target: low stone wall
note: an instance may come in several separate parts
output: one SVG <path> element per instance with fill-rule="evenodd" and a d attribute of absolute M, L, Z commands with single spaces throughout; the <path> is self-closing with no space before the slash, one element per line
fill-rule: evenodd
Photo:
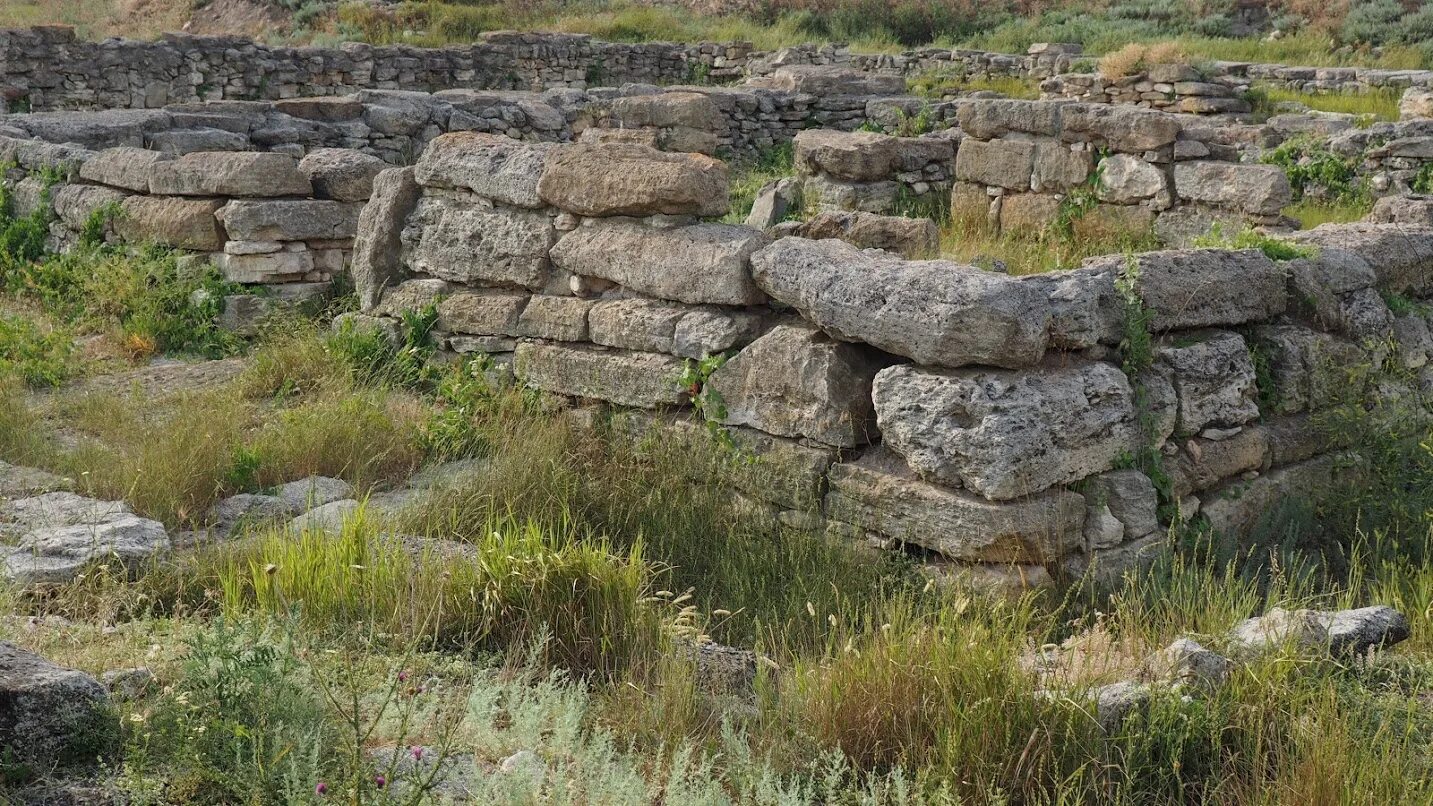
<path fill-rule="evenodd" d="M 1228 114 L 1248 112 L 1252 109 L 1245 96 L 1251 86 L 1247 76 L 1233 75 L 1206 75 L 1188 65 L 1159 65 L 1147 72 L 1114 79 L 1107 78 L 1095 73 L 1057 75 L 1041 81 L 1040 87 L 1043 98 L 1065 98 L 1094 103 L 1126 104 L 1162 110 L 1192 114 Z"/>
<path fill-rule="evenodd" d="M 255 293 L 225 297 L 221 325 L 249 336 L 275 307 L 319 299 L 328 293 L 333 279 L 345 271 L 353 248 L 360 212 L 370 195 L 374 178 L 387 165 L 374 157 L 350 150 L 316 148 L 300 160 L 286 154 L 267 152 L 196 152 L 181 157 L 125 146 L 96 151 L 0 137 L 0 162 L 15 166 L 5 179 L 14 197 L 16 214 L 27 216 L 38 209 L 50 220 L 50 246 L 59 252 L 71 247 L 88 226 L 101 225 L 105 240 L 132 243 L 153 243 L 183 250 L 216 265 L 225 280 L 250 287 Z"/>
<path fill-rule="evenodd" d="M 1426 307 L 1393 315 L 1380 292 L 1421 300 L 1433 295 L 1433 228 L 1404 224 L 1329 225 L 1293 238 L 1310 248 L 1296 260 L 1276 262 L 1259 250 L 1186 249 L 1093 259 L 1077 270 L 1016 278 L 939 260 L 912 260 L 832 239 L 816 240 L 707 221 L 727 210 L 724 165 L 701 155 L 663 153 L 638 144 L 525 144 L 489 135 L 462 133 L 438 137 L 414 167 L 386 169 L 363 213 L 353 272 L 365 312 L 349 321 L 376 326 L 405 310 L 435 305 L 438 342 L 448 355 L 482 353 L 521 384 L 556 396 L 611 406 L 637 431 L 660 428 L 664 439 L 708 440 L 707 417 L 748 457 L 731 475 L 750 511 L 794 527 L 927 552 L 961 574 L 998 585 L 1038 584 L 1089 566 L 1116 572 L 1163 546 L 1170 519 L 1203 518 L 1212 529 L 1238 536 L 1284 497 L 1306 498 L 1348 477 L 1350 459 L 1311 425 L 1310 413 L 1374 390 L 1412 400 L 1433 390 Z M 1142 324 L 1154 341 L 1145 366 L 1123 362 L 1118 345 Z"/>

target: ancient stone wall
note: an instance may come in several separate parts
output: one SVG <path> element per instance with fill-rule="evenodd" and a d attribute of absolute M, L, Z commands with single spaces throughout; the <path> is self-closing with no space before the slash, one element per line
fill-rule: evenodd
<path fill-rule="evenodd" d="M 963 574 L 999 584 L 1037 584 L 1089 565 L 1117 571 L 1162 546 L 1170 520 L 1200 517 L 1213 529 L 1238 536 L 1284 496 L 1308 497 L 1350 475 L 1355 462 L 1314 424 L 1310 414 L 1378 388 L 1415 399 L 1433 389 L 1426 307 L 1388 309 L 1383 293 L 1424 301 L 1433 295 L 1433 228 L 1400 223 L 1327 226 L 1290 238 L 1305 248 L 1295 260 L 1275 261 L 1260 250 L 1182 249 L 1093 259 L 1077 270 L 1016 278 L 942 260 L 909 260 L 890 252 L 712 222 L 727 209 L 726 168 L 702 155 L 664 153 L 639 144 L 525 144 L 490 135 L 459 133 L 438 137 L 414 167 L 385 170 L 362 217 L 353 273 L 366 311 L 349 322 L 378 327 L 405 310 L 436 305 L 438 343 L 448 355 L 480 353 L 517 383 L 569 400 L 609 405 L 632 430 L 660 429 L 664 439 L 710 440 L 706 417 L 748 457 L 731 474 L 753 516 L 888 546 L 918 547 Z M 1143 339 L 1152 339 L 1144 355 L 1120 350 Z M 1153 152 L 1173 147 L 1173 134 L 1148 145 Z"/>

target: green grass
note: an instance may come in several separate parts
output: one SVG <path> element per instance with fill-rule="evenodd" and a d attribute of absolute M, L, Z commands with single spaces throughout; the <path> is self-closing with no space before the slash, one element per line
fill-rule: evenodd
<path fill-rule="evenodd" d="M 1328 201 L 1306 198 L 1284 209 L 1281 213 L 1299 221 L 1301 229 L 1311 229 L 1324 223 L 1346 223 L 1362 220 L 1372 210 L 1372 200 L 1366 197 L 1360 196 L 1347 201 Z"/>
<path fill-rule="evenodd" d="M 1398 89 L 1373 89 L 1366 92 L 1304 92 L 1269 86 L 1257 86 L 1253 88 L 1259 100 L 1259 105 L 1272 109 L 1274 105 L 1287 102 L 1297 103 L 1317 111 L 1356 115 L 1364 121 L 1395 121 L 1399 119 L 1398 103 L 1402 92 Z"/>
<path fill-rule="evenodd" d="M 750 213 L 757 194 L 768 183 L 794 175 L 793 144 L 785 143 L 760 152 L 754 159 L 736 163 L 733 167 L 732 181 L 730 186 L 731 200 L 730 211 L 723 220 L 729 223 L 743 223 Z"/>
<path fill-rule="evenodd" d="M 1072 216 L 1067 233 L 1054 225 L 1023 232 L 1001 232 L 990 226 L 984 210 L 957 210 L 952 212 L 941 228 L 941 255 L 946 258 L 987 268 L 999 260 L 1010 274 L 1022 275 L 1072 268 L 1088 257 L 1154 249 L 1157 244 L 1151 225 L 1130 225 L 1117 219 L 1106 218 L 1099 213 Z"/>

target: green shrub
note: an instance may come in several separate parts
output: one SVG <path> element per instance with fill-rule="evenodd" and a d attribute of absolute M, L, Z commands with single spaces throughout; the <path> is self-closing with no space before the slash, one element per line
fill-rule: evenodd
<path fill-rule="evenodd" d="M 74 344 L 70 335 L 59 329 L 46 330 L 30 318 L 0 313 L 0 378 L 12 373 L 31 386 L 57 386 L 75 372 Z"/>

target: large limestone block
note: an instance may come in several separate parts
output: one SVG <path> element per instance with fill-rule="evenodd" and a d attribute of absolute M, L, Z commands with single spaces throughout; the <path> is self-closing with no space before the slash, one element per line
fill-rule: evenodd
<path fill-rule="evenodd" d="M 1034 163 L 1031 187 L 1035 192 L 1064 192 L 1084 184 L 1093 169 L 1093 153 L 1086 148 L 1071 146 L 1052 139 L 1041 138 L 1035 141 Z"/>
<path fill-rule="evenodd" d="M 564 235 L 550 251 L 554 265 L 572 274 L 604 279 L 649 296 L 694 304 L 753 305 L 766 299 L 751 278 L 749 267 L 751 255 L 765 244 L 765 234 L 747 227 L 706 223 L 666 228 L 653 227 L 629 220 L 593 222 Z"/>
<path fill-rule="evenodd" d="M 122 201 L 120 214 L 113 223 L 116 234 L 126 242 L 135 243 L 148 241 L 177 248 L 213 252 L 222 250 L 226 238 L 215 215 L 224 202 L 216 199 L 192 199 L 152 196 L 131 196 Z"/>
<path fill-rule="evenodd" d="M 13 763 L 47 771 L 52 766 L 94 763 L 96 753 L 108 752 L 107 742 L 118 738 L 120 730 L 116 717 L 110 710 L 107 691 L 99 681 L 85 673 L 59 666 L 9 642 L 0 642 L 0 749 Z"/>
<path fill-rule="evenodd" d="M 231 240 L 269 241 L 346 240 L 355 237 L 363 204 L 313 199 L 284 199 L 280 200 L 234 200 L 225 205 L 217 214 Z"/>
<path fill-rule="evenodd" d="M 460 292 L 447 297 L 437 304 L 437 327 L 445 332 L 478 335 L 519 336 L 519 320 L 530 296 L 519 292 L 496 290 L 484 290 L 477 292 Z"/>
<path fill-rule="evenodd" d="M 375 306 L 373 313 L 380 316 L 399 317 L 406 313 L 421 311 L 430 306 L 436 307 L 445 298 L 464 289 L 460 286 L 438 278 L 416 278 L 403 281 L 382 290 L 380 302 Z"/>
<path fill-rule="evenodd" d="M 215 260 L 225 278 L 233 282 L 252 284 L 257 283 L 279 283 L 299 281 L 316 269 L 312 251 L 306 250 L 250 254 L 235 254 L 225 253 L 217 256 Z"/>
<path fill-rule="evenodd" d="M 498 135 L 463 131 L 440 135 L 428 145 L 415 167 L 415 177 L 420 184 L 429 187 L 471 190 L 480 196 L 512 206 L 534 208 L 543 206 L 543 200 L 539 198 L 538 184 L 554 146 L 546 143 L 526 143 Z"/>
<path fill-rule="evenodd" d="M 1312 503 L 1336 490 L 1356 482 L 1359 474 L 1356 463 L 1346 454 L 1327 454 L 1310 460 L 1274 469 L 1248 481 L 1237 479 L 1202 497 L 1200 512 L 1214 533 L 1230 537 L 1242 537 L 1274 524 L 1279 516 L 1289 514 L 1290 507 Z"/>
<path fill-rule="evenodd" d="M 1012 132 L 1037 135 L 1054 136 L 1060 132 L 1060 104 L 1014 99 L 975 99 L 960 106 L 957 113 L 962 131 L 968 136 L 982 140 L 991 140 Z"/>
<path fill-rule="evenodd" d="M 685 364 L 681 358 L 653 353 L 610 350 L 596 347 L 525 342 L 517 345 L 514 368 L 517 378 L 530 387 L 565 396 L 603 400 L 625 406 L 644 408 L 683 404 L 689 400 L 687 390 L 677 385 Z"/>
<path fill-rule="evenodd" d="M 955 175 L 958 180 L 1019 191 L 1030 190 L 1034 166 L 1035 144 L 1027 140 L 996 140 L 984 141 L 968 138 L 960 143 L 955 162 Z"/>
<path fill-rule="evenodd" d="M 901 138 L 874 132 L 845 132 L 828 129 L 807 129 L 798 133 L 794 141 L 794 157 L 798 170 L 807 174 L 825 174 L 837 179 L 859 182 L 872 182 L 891 179 L 893 174 L 903 171 L 919 171 L 928 163 L 949 163 L 956 153 L 953 141 L 936 138 Z"/>
<path fill-rule="evenodd" d="M 156 194 L 187 196 L 226 196 L 249 197 L 307 196 L 312 194 L 311 182 L 298 168 L 297 160 L 285 154 L 270 152 L 194 152 L 172 160 L 155 162 L 149 168 L 149 192 Z"/>
<path fill-rule="evenodd" d="M 724 215 L 729 209 L 729 171 L 723 162 L 703 155 L 670 153 L 635 144 L 609 143 L 605 144 L 571 144 L 555 148 L 550 154 L 538 184 L 538 194 L 542 200 L 563 210 L 586 216 L 643 216 L 659 214 L 713 217 Z"/>
<path fill-rule="evenodd" d="M 1051 346 L 1068 350 L 1083 350 L 1100 344 L 1115 345 L 1122 339 L 1125 316 L 1125 307 L 1116 286 L 1117 267 L 1104 266 L 1026 275 L 1019 278 L 1022 282 L 1040 289 L 1047 297 L 1052 313 L 1049 330 Z"/>
<path fill-rule="evenodd" d="M 93 562 L 118 561 L 121 565 L 132 568 L 170 546 L 167 533 L 159 522 L 135 516 L 123 502 L 94 500 L 66 492 L 52 492 L 29 498 L 6 502 L 0 510 L 0 534 L 12 538 L 0 553 L 5 579 L 22 586 L 68 583 Z"/>
<path fill-rule="evenodd" d="M 1271 459 L 1270 430 L 1256 425 L 1244 428 L 1234 435 L 1219 440 L 1191 439 L 1183 441 L 1179 452 L 1171 459 L 1166 459 L 1165 466 L 1170 478 L 1172 493 L 1176 500 L 1213 487 L 1224 481 L 1249 471 L 1262 471 Z M 1321 443 L 1320 448 L 1328 447 L 1314 434 L 1314 438 Z"/>
<path fill-rule="evenodd" d="M 595 301 L 573 297 L 545 295 L 533 295 L 522 312 L 519 322 L 519 335 L 556 341 L 588 341 L 588 319 Z"/>
<path fill-rule="evenodd" d="M 718 396 L 725 411 L 724 424 L 749 426 L 778 436 L 803 437 L 838 447 L 855 447 L 872 441 L 876 434 L 870 387 L 879 365 L 871 354 L 860 346 L 833 341 L 816 329 L 806 324 L 780 325 L 755 341 L 711 375 L 707 388 Z"/>
<path fill-rule="evenodd" d="M 1150 199 L 1165 198 L 1168 194 L 1168 180 L 1164 172 L 1152 164 L 1136 156 L 1127 154 L 1113 154 L 1100 161 L 1100 180 L 1096 188 L 1096 194 L 1100 200 L 1116 204 L 1131 204 Z"/>
<path fill-rule="evenodd" d="M 142 193 L 149 193 L 149 170 L 155 163 L 170 160 L 171 156 L 156 151 L 130 146 L 122 146 L 98 152 L 80 165 L 79 176 L 84 180 Z"/>
<path fill-rule="evenodd" d="M 1112 151 L 1138 154 L 1161 149 L 1174 143 L 1182 128 L 1181 117 L 1174 115 L 1129 105 L 1111 104 L 1067 104 L 1060 107 L 1061 134 L 1067 139 L 1082 139 L 1089 140 Z"/>
<path fill-rule="evenodd" d="M 343 202 L 360 202 L 369 199 L 372 194 L 374 178 L 389 167 L 386 162 L 372 155 L 349 149 L 321 148 L 312 150 L 299 161 L 298 168 L 311 182 L 315 197 Z"/>
<path fill-rule="evenodd" d="M 862 251 L 841 241 L 782 238 L 752 257 L 753 275 L 761 288 L 776 299 L 797 309 L 807 319 L 839 339 L 866 343 L 924 364 L 954 367 L 975 363 L 1018 368 L 1038 362 L 1045 350 L 1051 316 L 1050 300 L 1040 287 L 1010 277 L 944 261 L 907 261 L 874 250 Z"/>
<path fill-rule="evenodd" d="M 1371 212 L 1363 220 L 1370 223 L 1392 223 L 1409 224 L 1433 228 L 1433 197 L 1426 194 L 1384 196 L 1376 201 Z M 1432 91 L 1429 98 L 1433 98 Z"/>
<path fill-rule="evenodd" d="M 702 307 L 688 312 L 677 323 L 673 336 L 673 353 L 687 358 L 700 359 L 749 344 L 762 334 L 767 322 L 761 312 L 728 308 Z"/>
<path fill-rule="evenodd" d="M 401 270 L 402 231 L 419 198 L 419 190 L 412 168 L 391 168 L 380 172 L 374 179 L 371 197 L 360 213 L 350 269 L 362 310 L 370 311 L 378 304 L 383 288 L 396 280 Z"/>
<path fill-rule="evenodd" d="M 673 351 L 674 337 L 677 324 L 690 309 L 675 303 L 649 299 L 631 298 L 600 301 L 593 306 L 588 316 L 590 340 L 597 344 L 618 348 L 668 353 Z"/>
<path fill-rule="evenodd" d="M 1379 288 L 1391 291 L 1407 291 L 1419 294 L 1433 293 L 1433 229 L 1402 224 L 1377 224 L 1356 222 L 1345 224 L 1327 224 L 1290 236 L 1290 240 L 1322 249 L 1338 249 L 1361 257 L 1373 269 Z"/>
<path fill-rule="evenodd" d="M 75 231 L 82 231 L 89 221 L 91 216 L 97 212 L 108 208 L 118 213 L 120 203 L 130 195 L 114 188 L 96 185 L 72 184 L 63 184 L 52 188 L 51 201 L 55 214 L 66 226 Z"/>
<path fill-rule="evenodd" d="M 1170 369 L 1178 401 L 1178 433 L 1184 435 L 1195 434 L 1208 427 L 1228 428 L 1242 425 L 1258 418 L 1256 373 L 1250 353 L 1241 335 L 1226 331 L 1205 331 L 1185 335 L 1158 348 L 1158 360 Z"/>
<path fill-rule="evenodd" d="M 1374 368 L 1371 356 L 1353 343 L 1300 325 L 1290 323 L 1260 326 L 1252 332 L 1252 341 L 1264 357 L 1268 368 L 1267 380 L 1273 388 L 1261 391 L 1275 412 L 1285 414 L 1325 408 L 1341 402 L 1353 402 L 1360 398 Z"/>
<path fill-rule="evenodd" d="M 1266 216 L 1278 215 L 1282 209 L 1292 203 L 1292 191 L 1286 173 L 1276 166 L 1212 161 L 1187 161 L 1176 163 L 1174 171 L 1175 189 L 1179 197 L 1184 200 Z"/>
<path fill-rule="evenodd" d="M 549 250 L 557 238 L 551 218 L 544 211 L 495 208 L 488 203 L 466 204 L 453 199 L 425 196 L 420 199 L 403 235 L 405 264 L 410 271 L 465 284 L 492 284 L 515 285 L 538 291 L 546 285 L 550 274 Z"/>
<path fill-rule="evenodd" d="M 1137 469 L 1122 469 L 1096 475 L 1085 480 L 1081 488 L 1087 504 L 1109 514 L 1119 525 L 1118 538 L 1113 545 L 1142 538 L 1156 532 L 1160 527 L 1157 514 L 1158 498 L 1154 485 L 1147 475 Z M 1109 548 L 1109 544 L 1092 548 Z"/>
<path fill-rule="evenodd" d="M 1086 499 L 1068 490 L 1052 490 L 1014 501 L 998 502 L 917 479 L 895 454 L 875 448 L 857 461 L 835 464 L 828 473 L 827 514 L 830 519 L 850 523 L 958 560 L 997 563 L 1022 563 L 1054 561 L 1081 545 Z"/>
<path fill-rule="evenodd" d="M 773 89 L 822 97 L 839 96 L 900 95 L 905 93 L 905 79 L 899 75 L 884 74 L 828 65 L 787 65 L 777 69 L 772 75 L 769 83 Z"/>
<path fill-rule="evenodd" d="M 1061 367 L 1010 371 L 975 369 L 943 372 L 904 364 L 886 369 L 877 374 L 872 390 L 878 421 L 886 446 L 897 451 L 922 478 L 966 487 L 991 499 L 1003 500 L 1023 496 L 1111 469 L 1120 458 L 1134 453 L 1140 446 L 1142 434 L 1133 391 L 1124 373 L 1112 365 L 1098 362 Z"/>
<path fill-rule="evenodd" d="M 1185 249 L 1144 253 L 1131 257 L 1104 257 L 1091 259 L 1084 266 L 1088 268 L 1106 268 L 1128 277 L 1132 273 L 1134 291 L 1150 316 L 1149 327 L 1156 332 L 1177 329 L 1235 325 L 1272 318 L 1285 311 L 1288 303 L 1284 269 L 1259 250 Z"/>
<path fill-rule="evenodd" d="M 882 215 L 865 212 L 843 211 L 829 211 L 818 214 L 798 227 L 796 232 L 799 236 L 815 240 L 833 238 L 845 241 L 863 249 L 870 248 L 880 249 L 909 258 L 921 258 L 937 254 L 939 247 L 939 230 L 932 219 Z"/>
<path fill-rule="evenodd" d="M 611 116 L 624 127 L 683 128 L 715 133 L 727 131 L 727 121 L 713 100 L 704 93 L 689 91 L 670 91 L 655 94 L 629 96 L 616 99 L 611 104 Z"/>

